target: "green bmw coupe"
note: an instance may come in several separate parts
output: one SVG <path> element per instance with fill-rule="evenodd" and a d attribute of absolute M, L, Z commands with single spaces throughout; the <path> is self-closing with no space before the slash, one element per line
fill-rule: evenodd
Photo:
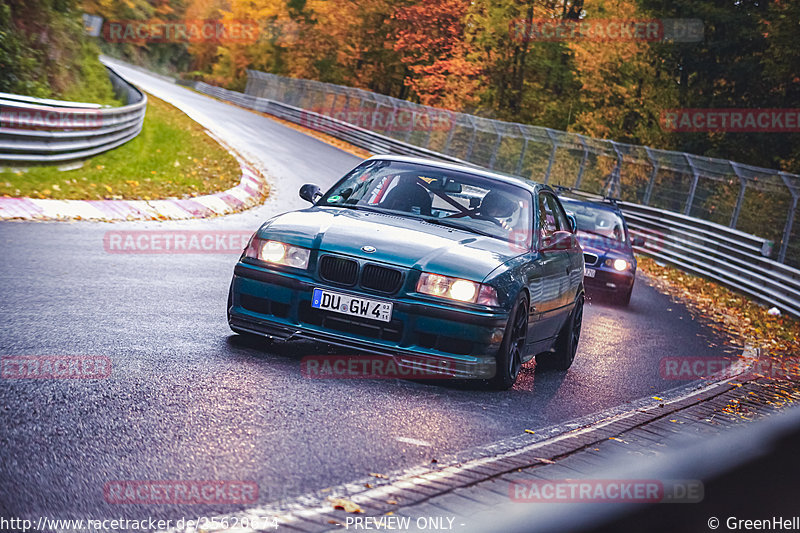
<path fill-rule="evenodd" d="M 440 370 L 443 377 L 485 379 L 498 390 L 513 387 L 523 363 L 536 357 L 537 368 L 567 370 L 575 358 L 581 330 L 584 298 L 584 261 L 573 218 L 566 213 L 555 193 L 548 186 L 462 166 L 399 156 L 377 156 L 364 161 L 323 194 L 316 185 L 303 185 L 299 195 L 312 206 L 271 218 L 256 231 L 235 267 L 228 303 L 228 321 L 232 331 L 282 340 L 311 339 L 392 357 L 398 366 Z"/>

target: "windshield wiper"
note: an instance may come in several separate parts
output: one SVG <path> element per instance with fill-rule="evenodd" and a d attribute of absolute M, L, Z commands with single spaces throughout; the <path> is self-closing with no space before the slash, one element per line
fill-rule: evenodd
<path fill-rule="evenodd" d="M 579 233 L 580 232 L 587 233 L 591 235 L 594 235 L 599 236 L 605 239 L 612 240 L 619 242 L 624 242 L 612 236 L 610 236 L 600 233 L 589 230 L 578 228 Z"/>
<path fill-rule="evenodd" d="M 359 204 L 333 204 L 326 207 L 338 207 L 352 209 L 357 210 L 361 210 L 376 213 L 385 213 L 389 212 L 385 210 Z"/>
<path fill-rule="evenodd" d="M 437 217 L 414 217 L 429 223 L 445 226 L 451 228 L 458 229 L 463 231 L 475 233 L 484 236 L 503 240 L 502 238 L 496 235 L 464 225 L 453 223 Z"/>

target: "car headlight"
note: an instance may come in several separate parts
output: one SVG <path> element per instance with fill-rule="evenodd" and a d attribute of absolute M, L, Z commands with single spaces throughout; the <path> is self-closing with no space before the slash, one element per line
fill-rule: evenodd
<path fill-rule="evenodd" d="M 611 267 L 618 271 L 623 271 L 628 269 L 630 265 L 626 260 L 622 259 L 606 259 L 605 264 L 606 266 Z"/>
<path fill-rule="evenodd" d="M 498 306 L 497 293 L 493 287 L 468 280 L 430 273 L 422 273 L 416 288 L 417 292 L 424 294 L 469 303 L 477 303 L 481 305 Z"/>
<path fill-rule="evenodd" d="M 246 257 L 254 258 L 262 261 L 303 269 L 307 269 L 310 256 L 310 250 L 306 248 L 291 245 L 277 241 L 260 239 L 255 237 L 251 241 L 246 252 Z"/>

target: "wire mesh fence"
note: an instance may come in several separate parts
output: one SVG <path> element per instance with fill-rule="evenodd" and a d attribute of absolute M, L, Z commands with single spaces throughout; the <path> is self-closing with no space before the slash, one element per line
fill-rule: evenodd
<path fill-rule="evenodd" d="M 500 172 L 553 185 L 561 185 L 617 197 L 623 200 L 664 209 L 707 220 L 767 239 L 773 243 L 771 258 L 800 268 L 800 247 L 795 219 L 800 195 L 800 176 L 720 159 L 615 142 L 542 127 L 501 121 L 426 106 L 359 89 L 309 80 L 295 79 L 249 70 L 246 94 L 270 99 L 337 119 L 401 141 Z"/>

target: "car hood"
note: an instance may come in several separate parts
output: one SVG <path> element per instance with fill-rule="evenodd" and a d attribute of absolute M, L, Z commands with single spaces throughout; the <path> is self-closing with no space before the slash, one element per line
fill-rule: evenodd
<path fill-rule="evenodd" d="M 421 220 L 403 216 L 337 208 L 313 208 L 279 215 L 266 223 L 259 231 L 259 238 L 278 240 L 300 246 L 411 268 L 479 281 L 505 262 L 521 254 L 519 249 L 502 240 L 425 222 Z M 361 247 L 372 247 L 376 250 L 371 253 L 365 252 Z"/>
<path fill-rule="evenodd" d="M 627 258 L 632 256 L 631 250 L 624 244 L 612 239 L 606 239 L 592 235 L 578 234 L 578 240 L 583 251 L 588 253 L 592 253 L 601 258 L 608 256 Z"/>

